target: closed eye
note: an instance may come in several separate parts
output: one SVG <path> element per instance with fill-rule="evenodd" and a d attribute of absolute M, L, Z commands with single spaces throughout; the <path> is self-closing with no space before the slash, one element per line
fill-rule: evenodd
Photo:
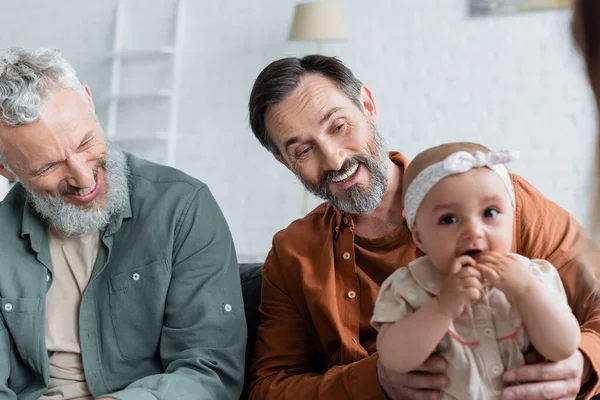
<path fill-rule="evenodd" d="M 82 149 L 88 146 L 92 143 L 92 138 L 91 138 L 87 140 L 80 145 L 79 149 Z"/>
<path fill-rule="evenodd" d="M 36 177 L 45 175 L 52 171 L 56 166 L 58 164 L 54 163 L 56 164 L 50 164 L 42 168 L 31 173 L 32 176 Z"/>

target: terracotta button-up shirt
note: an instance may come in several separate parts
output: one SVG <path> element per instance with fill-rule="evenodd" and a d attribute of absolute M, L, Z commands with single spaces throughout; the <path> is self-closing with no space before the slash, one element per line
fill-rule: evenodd
<path fill-rule="evenodd" d="M 328 204 L 324 204 L 274 236 L 272 249 L 264 264 L 261 312 L 262 318 L 255 350 L 255 360 L 250 373 L 250 399 L 386 399 L 377 379 L 376 330 L 369 324 L 380 285 L 392 272 L 422 255 L 417 249 L 405 223 L 389 235 L 376 239 L 364 239 L 355 235 L 353 219 Z M 563 282 L 569 302 L 582 327 L 581 351 L 588 356 L 596 373 L 600 372 L 600 293 L 596 290 L 597 282 L 578 258 L 581 228 L 570 214 L 546 198 L 521 177 L 512 175 L 517 199 L 512 252 L 534 259 L 545 259 L 556 267 Z M 408 162 L 400 153 L 392 153 L 391 160 L 403 171 Z M 587 259 L 589 265 L 600 269 L 600 252 Z M 600 392 L 595 376 L 592 388 L 586 393 L 587 397 Z"/>

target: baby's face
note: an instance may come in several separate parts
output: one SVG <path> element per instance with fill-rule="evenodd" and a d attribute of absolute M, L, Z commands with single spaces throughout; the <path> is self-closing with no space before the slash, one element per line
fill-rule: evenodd
<path fill-rule="evenodd" d="M 504 254 L 511 250 L 514 209 L 512 207 L 509 193 L 501 178 L 489 168 L 476 168 L 464 173 L 447 177 L 436 184 L 425 197 L 417 213 L 413 235 L 415 242 L 431 259 L 433 264 L 438 270 L 446 272 L 456 258 L 464 254 L 473 255 L 480 251 L 489 250 Z"/>

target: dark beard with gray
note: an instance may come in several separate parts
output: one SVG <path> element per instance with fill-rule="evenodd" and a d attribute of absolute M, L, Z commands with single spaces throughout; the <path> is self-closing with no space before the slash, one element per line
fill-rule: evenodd
<path fill-rule="evenodd" d="M 100 230 L 108 225 L 112 217 L 122 212 L 126 207 L 129 201 L 128 177 L 129 172 L 124 153 L 108 143 L 106 159 L 100 161 L 96 168 L 105 168 L 105 179 L 106 201 L 104 205 L 97 209 L 78 206 L 67 202 L 60 196 L 44 196 L 25 186 L 28 196 L 28 200 L 38 214 L 55 230 L 68 236 L 75 236 Z"/>
<path fill-rule="evenodd" d="M 368 153 L 361 153 L 348 156 L 339 171 L 328 171 L 323 174 L 316 185 L 312 185 L 300 179 L 305 188 L 314 195 L 330 203 L 343 212 L 356 215 L 370 213 L 379 206 L 388 183 L 389 157 L 385 150 L 383 141 L 375 127 L 371 124 L 372 137 L 368 145 Z M 356 184 L 347 190 L 342 196 L 333 193 L 330 186 L 334 178 L 338 177 L 353 169 L 357 162 L 370 173 L 369 185 Z"/>

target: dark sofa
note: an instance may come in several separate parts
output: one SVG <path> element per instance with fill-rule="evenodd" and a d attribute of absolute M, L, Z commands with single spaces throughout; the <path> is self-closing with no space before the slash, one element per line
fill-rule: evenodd
<path fill-rule="evenodd" d="M 259 306 L 261 301 L 262 267 L 262 263 L 256 263 L 252 264 L 240 264 L 240 274 L 244 304 L 244 309 L 246 317 L 248 332 L 248 337 L 246 351 L 246 376 L 248 376 L 248 370 L 250 365 L 257 336 L 257 329 L 260 322 Z"/>

